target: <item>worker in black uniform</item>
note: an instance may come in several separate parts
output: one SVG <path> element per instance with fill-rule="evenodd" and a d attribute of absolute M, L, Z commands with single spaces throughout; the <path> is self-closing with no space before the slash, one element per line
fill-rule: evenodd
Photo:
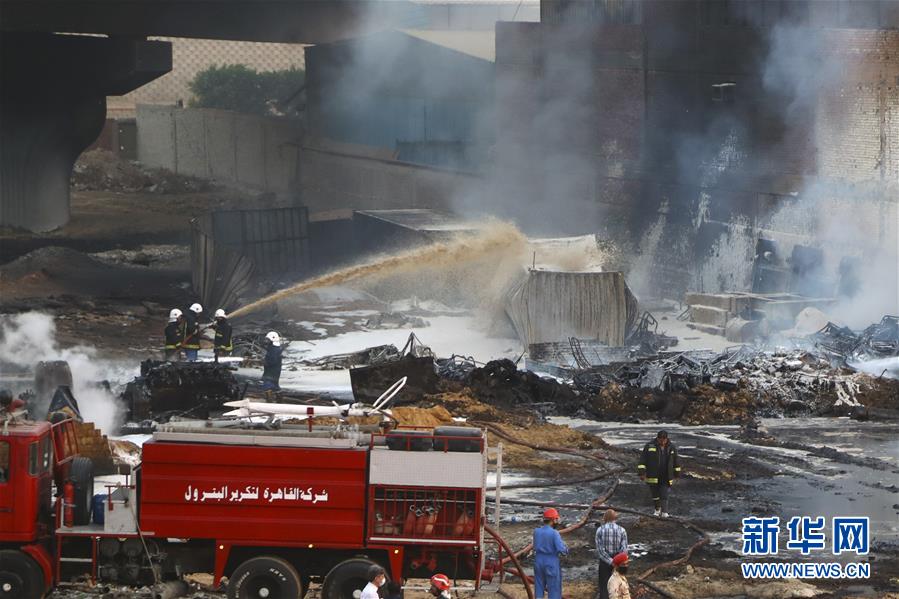
<path fill-rule="evenodd" d="M 181 310 L 177 309 L 171 309 L 169 316 L 169 320 L 164 330 L 165 342 L 164 351 L 165 361 L 180 361 L 181 346 L 184 334 L 183 332 L 184 320 Z"/>
<path fill-rule="evenodd" d="M 677 449 L 675 445 L 669 441 L 667 432 L 663 430 L 658 432 L 656 438 L 644 446 L 637 468 L 640 478 L 646 482 L 654 502 L 654 516 L 668 518 L 668 501 L 669 489 L 680 475 L 681 471 Z"/>
<path fill-rule="evenodd" d="M 190 306 L 185 316 L 184 337 L 182 344 L 187 360 L 192 362 L 197 360 L 200 347 L 200 336 L 201 332 L 200 319 L 203 309 L 199 303 L 195 303 Z"/>
<path fill-rule="evenodd" d="M 220 356 L 226 357 L 231 355 L 233 349 L 232 338 L 232 327 L 227 318 L 224 309 L 217 309 L 214 315 L 215 319 L 213 326 L 215 331 L 214 346 L 214 354 L 217 362 Z"/>
<path fill-rule="evenodd" d="M 263 391 L 280 391 L 279 381 L 282 369 L 283 349 L 280 336 L 277 332 L 271 331 L 266 336 L 267 345 L 264 360 L 264 369 L 262 377 Z"/>

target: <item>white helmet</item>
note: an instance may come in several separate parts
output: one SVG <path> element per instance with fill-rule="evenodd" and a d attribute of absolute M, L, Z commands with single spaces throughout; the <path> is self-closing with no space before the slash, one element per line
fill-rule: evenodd
<path fill-rule="evenodd" d="M 266 334 L 266 339 L 270 341 L 275 347 L 279 347 L 281 343 L 280 337 L 278 333 L 274 331 L 272 331 Z"/>
<path fill-rule="evenodd" d="M 220 308 L 216 310 L 214 314 L 214 318 L 225 318 L 226 314 L 224 310 Z"/>
<path fill-rule="evenodd" d="M 174 322 L 178 320 L 182 315 L 182 314 L 181 310 L 177 309 L 172 309 L 169 314 L 169 322 Z"/>
<path fill-rule="evenodd" d="M 197 314 L 198 314 L 202 313 L 203 309 L 201 305 L 199 303 L 195 303 L 190 306 L 189 310 Z"/>

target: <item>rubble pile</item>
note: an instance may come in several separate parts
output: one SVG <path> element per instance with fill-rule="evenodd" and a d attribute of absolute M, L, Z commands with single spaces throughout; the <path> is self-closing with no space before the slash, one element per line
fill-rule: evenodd
<path fill-rule="evenodd" d="M 71 182 L 72 187 L 78 191 L 105 191 L 128 192 L 146 191 L 152 193 L 166 194 L 202 192 L 210 190 L 212 186 L 208 181 L 175 173 L 162 169 L 145 169 L 135 162 L 122 159 L 110 151 L 99 149 L 83 153 L 74 165 Z"/>
<path fill-rule="evenodd" d="M 472 362 L 465 360 L 450 362 L 444 361 L 438 372 L 451 384 L 446 385 L 449 390 L 459 390 L 464 388 L 467 393 L 481 402 L 505 408 L 527 407 L 542 413 L 551 414 L 573 414 L 578 412 L 584 407 L 585 397 L 571 385 L 549 378 L 542 377 L 530 371 L 519 370 L 516 364 L 507 358 L 489 362 L 482 366 L 471 368 Z"/>
<path fill-rule="evenodd" d="M 888 315 L 883 317 L 879 323 L 872 324 L 861 332 L 857 334 L 847 327 L 842 327 L 831 322 L 819 331 L 810 337 L 816 348 L 826 355 L 835 363 L 848 365 L 861 362 L 899 356 L 899 316 L 892 316 Z"/>
<path fill-rule="evenodd" d="M 224 364 L 208 362 L 168 362 L 148 360 L 141 363 L 141 374 L 126 386 L 123 397 L 132 421 L 152 419 L 163 423 L 170 415 L 191 416 L 204 419 L 209 417 L 210 410 L 220 407 L 225 402 L 239 399 L 242 393 L 232 368 Z"/>
<path fill-rule="evenodd" d="M 449 391 L 463 390 L 481 402 L 504 408 L 524 407 L 545 415 L 568 415 L 623 420 L 657 417 L 663 420 L 697 424 L 744 422 L 758 416 L 859 414 L 860 406 L 867 406 L 864 416 L 877 416 L 877 409 L 899 407 L 899 381 L 873 377 L 843 365 L 852 355 L 881 356 L 894 350 L 895 319 L 889 317 L 846 342 L 851 331 L 834 328 L 820 333 L 815 343 L 829 342 L 829 351 L 822 351 L 810 342 L 802 342 L 801 347 L 773 349 L 741 346 L 721 352 L 702 350 L 621 355 L 618 361 L 575 369 L 566 363 L 550 371 L 558 378 L 544 378 L 530 371 L 521 371 L 511 360 L 496 360 L 482 366 L 458 356 L 436 361 L 436 371 Z M 575 357 L 584 355 L 580 344 L 569 343 Z M 543 359 L 554 349 L 541 346 Z M 834 361 L 837 354 L 847 357 Z"/>

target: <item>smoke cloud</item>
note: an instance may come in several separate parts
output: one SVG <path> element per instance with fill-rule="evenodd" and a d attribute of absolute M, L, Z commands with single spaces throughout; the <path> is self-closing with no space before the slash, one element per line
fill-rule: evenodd
<path fill-rule="evenodd" d="M 124 419 L 125 411 L 114 394 L 100 385 L 103 381 L 128 380 L 134 373 L 111 362 L 98 358 L 96 349 L 88 346 L 60 347 L 56 338 L 56 325 L 52 316 L 36 312 L 0 316 L 0 363 L 30 370 L 40 361 L 64 360 L 69 364 L 73 379 L 73 392 L 85 421 L 92 422 L 106 434 L 114 434 Z M 46 414 L 31 414 L 36 419 L 44 418 Z"/>

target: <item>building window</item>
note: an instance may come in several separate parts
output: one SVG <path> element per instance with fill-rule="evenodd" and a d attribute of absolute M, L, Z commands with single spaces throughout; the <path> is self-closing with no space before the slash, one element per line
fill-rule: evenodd
<path fill-rule="evenodd" d="M 720 83 L 712 84 L 711 88 L 712 94 L 712 101 L 725 104 L 734 104 L 736 84 L 735 82 L 722 82 Z"/>

